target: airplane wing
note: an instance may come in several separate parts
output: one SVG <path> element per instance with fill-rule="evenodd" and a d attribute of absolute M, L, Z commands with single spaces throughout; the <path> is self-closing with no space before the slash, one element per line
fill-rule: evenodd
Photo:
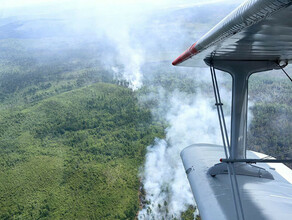
<path fill-rule="evenodd" d="M 223 219 L 232 220 L 238 219 L 234 207 L 232 195 L 228 175 L 218 175 L 212 178 L 207 172 L 212 165 L 219 162 L 219 158 L 224 158 L 224 151 L 222 146 L 203 144 L 197 144 L 186 148 L 182 151 L 181 155 L 187 174 L 202 220 L 219 220 Z M 251 176 L 237 175 L 242 205 L 244 212 L 244 219 L 249 220 L 278 220 L 292 220 L 292 170 L 282 164 L 270 164 L 262 163 L 255 166 L 268 170 L 273 175 L 274 180 L 263 178 L 258 178 Z M 249 151 L 247 153 L 248 158 L 261 158 L 267 155 Z"/>
<path fill-rule="evenodd" d="M 292 60 L 292 0 L 248 0 L 242 4 L 177 58 L 172 65 L 206 67 L 206 64 L 214 68 L 211 72 L 214 78 L 215 68 L 220 69 L 222 65 L 233 75 L 233 86 L 231 136 L 231 152 L 229 156 L 224 152 L 223 147 L 202 144 L 190 146 L 182 151 L 181 156 L 200 214 L 203 220 L 225 219 L 230 220 L 254 220 L 271 219 L 292 220 L 292 171 L 283 164 L 276 164 L 258 163 L 254 165 L 236 162 L 236 167 L 229 162 L 228 166 L 218 166 L 220 158 L 242 159 L 249 158 L 261 158 L 265 156 L 255 152 L 246 151 L 247 84 L 248 78 L 251 73 L 275 68 L 280 61 L 287 63 Z M 217 108 L 223 104 L 216 101 Z M 212 175 L 213 170 L 217 171 L 216 175 Z M 225 67 L 232 64 L 231 69 Z M 214 86 L 215 98 L 216 93 Z"/>
<path fill-rule="evenodd" d="M 236 9 L 183 53 L 177 59 L 173 61 L 173 65 L 192 66 L 205 67 L 203 60 L 207 59 L 212 56 L 214 61 L 215 59 L 223 60 L 266 60 L 271 61 L 288 60 L 292 60 L 292 0 L 250 0 L 245 2 Z"/>

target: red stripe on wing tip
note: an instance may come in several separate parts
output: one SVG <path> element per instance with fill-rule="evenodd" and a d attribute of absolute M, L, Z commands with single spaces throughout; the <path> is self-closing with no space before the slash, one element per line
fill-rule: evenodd
<path fill-rule="evenodd" d="M 179 64 L 186 60 L 194 55 L 195 55 L 200 51 L 197 51 L 196 47 L 195 49 L 196 44 L 197 43 L 195 43 L 177 58 L 172 62 L 172 66 L 173 64 L 174 66 Z"/>

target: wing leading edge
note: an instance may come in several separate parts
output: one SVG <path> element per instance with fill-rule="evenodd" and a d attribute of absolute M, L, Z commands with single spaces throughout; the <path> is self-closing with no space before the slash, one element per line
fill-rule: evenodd
<path fill-rule="evenodd" d="M 213 60 L 263 60 L 269 61 L 292 60 L 292 4 L 292 0 L 248 0 L 241 5 L 202 37 L 175 60 L 173 61 L 173 65 L 192 66 L 205 66 L 202 61 L 212 57 Z"/>

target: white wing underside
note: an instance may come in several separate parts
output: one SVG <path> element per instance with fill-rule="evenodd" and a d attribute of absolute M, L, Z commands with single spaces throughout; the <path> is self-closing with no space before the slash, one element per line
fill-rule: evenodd
<path fill-rule="evenodd" d="M 208 59 L 212 56 L 214 60 L 265 60 L 269 61 L 288 60 L 292 60 L 292 0 L 249 0 L 240 6 L 206 34 L 202 37 L 191 47 L 186 51 L 173 63 L 174 65 L 189 66 L 205 67 L 204 59 Z"/>

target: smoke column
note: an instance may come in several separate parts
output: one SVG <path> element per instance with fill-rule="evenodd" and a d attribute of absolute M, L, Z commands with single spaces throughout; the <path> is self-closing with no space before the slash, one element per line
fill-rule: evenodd
<path fill-rule="evenodd" d="M 149 100 L 153 98 L 159 103 L 157 108 L 167 110 L 163 113 L 157 109 L 152 109 L 154 114 L 159 114 L 158 117 L 166 121 L 169 126 L 165 131 L 166 135 L 165 139 L 156 139 L 154 146 L 148 146 L 145 163 L 140 174 L 146 194 L 144 203 L 142 209 L 138 215 L 138 219 L 169 219 L 180 218 L 182 212 L 186 211 L 190 205 L 195 206 L 195 202 L 186 176 L 180 156 L 180 152 L 186 147 L 192 144 L 199 143 L 206 143 L 221 144 L 221 138 L 216 109 L 214 107 L 214 97 L 206 98 L 206 94 L 196 93 L 196 95 L 175 91 L 169 94 L 162 86 L 158 94 L 147 94 Z M 161 21 L 159 16 L 144 11 L 139 17 L 137 22 L 135 16 L 128 16 L 124 19 L 121 12 L 117 12 L 118 16 L 119 22 L 109 20 L 112 25 L 106 25 L 105 32 L 106 35 L 116 47 L 117 52 L 114 57 L 107 59 L 107 64 L 111 63 L 111 69 L 123 79 L 128 80 L 130 89 L 137 90 L 143 86 L 144 74 L 142 70 L 142 65 L 147 65 L 149 50 L 156 61 L 161 58 L 155 54 L 155 51 L 175 52 L 175 56 L 179 55 L 179 51 L 183 51 L 185 42 L 186 32 L 177 22 L 169 24 L 169 29 L 165 28 L 167 32 L 163 32 L 164 25 L 160 22 L 165 22 L 167 16 Z M 205 75 L 204 77 L 198 75 L 192 76 L 204 81 L 207 78 L 211 84 L 209 77 L 209 72 L 205 70 L 196 70 Z M 167 39 L 176 39 L 180 35 L 180 43 L 176 43 L 177 51 L 173 49 L 173 40 L 168 46 Z M 150 22 L 156 23 L 157 27 L 149 31 L 149 39 L 146 30 Z M 136 33 L 142 30 L 136 26 L 143 27 L 142 34 L 137 37 Z M 116 63 L 109 61 L 116 60 Z M 172 60 L 169 60 L 169 66 Z"/>
<path fill-rule="evenodd" d="M 187 210 L 190 205 L 196 206 L 195 204 L 180 157 L 180 151 L 191 144 L 200 143 L 212 143 L 217 144 L 222 142 L 221 138 L 216 109 L 213 108 L 214 98 L 212 97 L 204 98 L 207 96 L 199 92 L 195 95 L 175 91 L 170 96 L 170 101 L 166 99 L 162 92 L 159 98 L 162 104 L 166 105 L 170 108 L 166 114 L 165 118 L 169 126 L 166 130 L 166 138 L 162 140 L 157 138 L 154 145 L 148 147 L 144 169 L 141 174 L 143 180 L 144 188 L 146 192 L 146 202 L 142 210 L 139 214 L 139 219 L 167 219 L 180 218 L 181 213 Z M 227 123 L 231 120 L 227 117 Z M 226 93 L 223 90 L 223 95 Z"/>

